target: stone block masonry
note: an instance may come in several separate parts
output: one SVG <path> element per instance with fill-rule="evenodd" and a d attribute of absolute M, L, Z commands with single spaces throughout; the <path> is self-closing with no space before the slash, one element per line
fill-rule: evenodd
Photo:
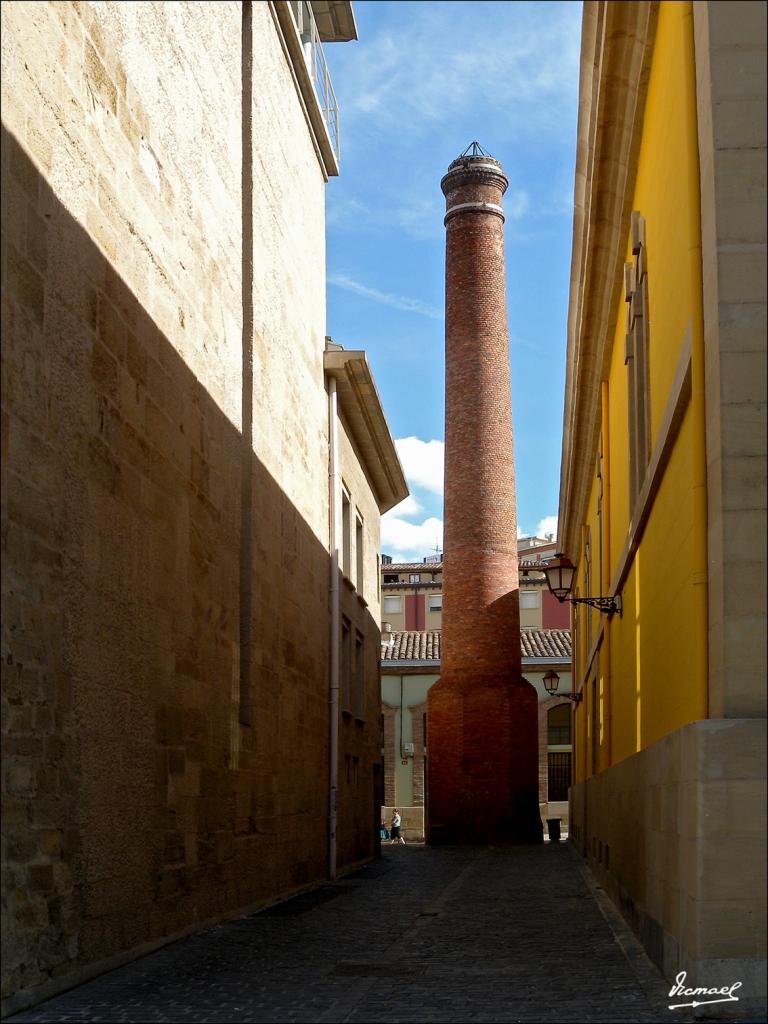
<path fill-rule="evenodd" d="M 484 155 L 456 159 L 440 184 L 446 196 L 446 400 L 445 519 L 441 680 L 429 690 L 427 724 L 429 842 L 543 841 L 537 794 L 537 698 L 534 688 L 521 677 L 514 467 L 504 266 L 502 197 L 508 183 L 499 163 Z"/>
<path fill-rule="evenodd" d="M 325 319 L 323 175 L 269 4 L 253 4 L 254 422 L 243 423 L 241 61 L 242 3 L 144 5 L 40 2 L 2 5 L 3 361 L 2 401 L 4 1010 L 26 1005 L 172 937 L 327 878 L 328 746 L 328 410 L 323 378 Z M 345 790 L 339 869 L 373 855 L 371 763 L 379 737 L 352 723 L 360 783 Z M 251 480 L 250 564 L 252 726 L 240 722 L 241 487 Z M 378 606 L 371 594 L 354 623 L 367 642 L 367 723 L 377 717 Z M 379 521 L 363 494 L 358 500 L 372 538 Z M 251 430 L 250 472 L 243 469 L 243 431 Z"/>

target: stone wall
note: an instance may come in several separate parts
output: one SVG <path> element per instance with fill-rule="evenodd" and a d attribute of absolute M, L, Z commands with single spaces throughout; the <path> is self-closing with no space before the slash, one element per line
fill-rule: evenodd
<path fill-rule="evenodd" d="M 171 937 L 325 879 L 327 871 L 329 597 L 328 409 L 322 369 L 325 330 L 324 175 L 268 4 L 253 4 L 253 344 L 243 347 L 241 144 L 242 4 L 23 3 L 3 5 L 3 567 L 4 891 L 7 897 L 3 993 L 7 1010 L 29 1003 Z M 340 755 L 360 758 L 360 789 L 347 795 L 339 840 L 340 868 L 372 854 L 372 796 L 367 786 L 378 735 L 378 634 L 366 666 L 367 721 Z M 378 522 L 361 477 L 372 551 Z M 242 368 L 253 358 L 252 418 Z M 360 608 L 367 637 L 378 625 Z M 248 661 L 241 659 L 242 616 Z"/>
<path fill-rule="evenodd" d="M 766 511 L 768 507 L 766 409 L 768 399 L 766 363 L 766 126 L 768 103 L 766 75 L 766 5 L 749 3 L 696 2 L 693 11 L 696 64 L 696 95 L 700 169 L 706 422 L 707 491 L 709 714 L 728 717 L 765 717 L 768 658 L 765 637 L 767 601 Z"/>
<path fill-rule="evenodd" d="M 379 721 L 380 709 L 379 684 L 380 614 L 377 556 L 379 551 L 380 517 L 353 441 L 342 417 L 339 433 L 339 453 L 342 481 L 350 497 L 351 567 L 353 577 L 344 576 L 341 588 L 341 614 L 350 625 L 351 697 L 349 709 L 342 708 L 339 743 L 340 751 L 338 802 L 338 848 L 340 865 L 355 863 L 372 857 L 380 823 L 378 818 L 381 795 L 374 787 L 373 764 L 381 762 Z M 362 580 L 357 579 L 357 560 L 355 520 L 359 513 L 363 524 Z M 361 677 L 367 681 L 361 701 L 355 691 Z M 365 668 L 361 674 L 357 660 L 362 653 Z"/>
<path fill-rule="evenodd" d="M 758 1015 L 765 1012 L 766 898 L 764 865 L 766 854 L 765 819 L 765 720 L 733 719 L 694 722 L 570 790 L 571 837 L 587 860 L 596 876 L 641 939 L 647 951 L 669 980 L 685 969 L 690 986 L 712 988 L 742 982 L 738 1005 L 723 1004 L 726 1017 Z M 709 1016 L 719 1008 L 706 1006 Z"/>

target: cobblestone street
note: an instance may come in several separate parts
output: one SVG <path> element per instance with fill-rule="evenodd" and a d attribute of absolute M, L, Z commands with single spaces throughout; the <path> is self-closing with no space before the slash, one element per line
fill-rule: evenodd
<path fill-rule="evenodd" d="M 172 945 L 9 1019 L 30 1022 L 100 1021 L 269 1022 L 635 1021 L 644 1022 L 687 1019 L 665 1007 L 667 987 L 586 871 L 577 853 L 565 842 L 555 847 L 466 848 L 384 847 L 382 860 L 336 883 Z"/>

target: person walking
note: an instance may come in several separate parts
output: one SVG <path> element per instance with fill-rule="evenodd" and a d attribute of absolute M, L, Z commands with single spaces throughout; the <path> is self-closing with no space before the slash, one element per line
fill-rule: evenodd
<path fill-rule="evenodd" d="M 400 832 L 401 823 L 402 819 L 398 809 L 394 807 L 391 822 L 390 836 L 391 834 L 391 844 L 399 843 L 405 845 L 406 845 L 405 841 Z"/>

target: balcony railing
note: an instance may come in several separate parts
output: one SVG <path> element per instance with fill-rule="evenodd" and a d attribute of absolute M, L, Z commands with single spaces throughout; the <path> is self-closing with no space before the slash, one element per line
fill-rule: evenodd
<path fill-rule="evenodd" d="M 340 157 L 339 132 L 339 110 L 322 47 L 315 19 L 310 4 L 307 0 L 290 0 L 289 4 L 301 41 L 305 60 L 337 161 Z"/>

